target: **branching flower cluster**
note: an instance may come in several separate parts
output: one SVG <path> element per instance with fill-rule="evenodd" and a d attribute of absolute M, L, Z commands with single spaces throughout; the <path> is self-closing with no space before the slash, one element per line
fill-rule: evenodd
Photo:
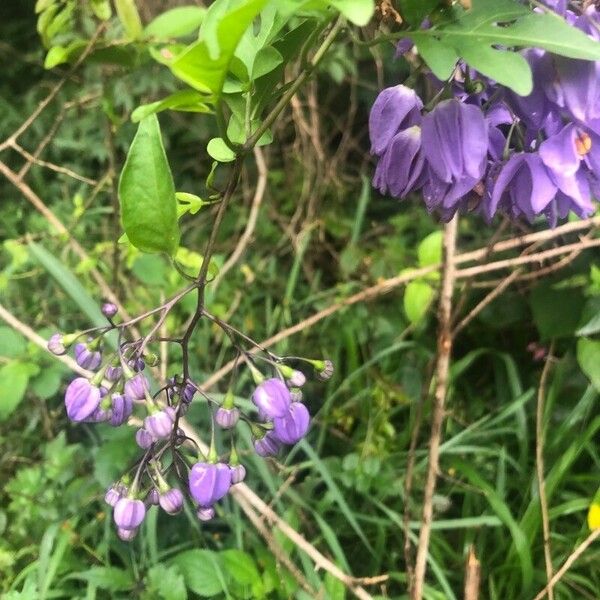
<path fill-rule="evenodd" d="M 181 344 L 183 351 L 183 372 L 155 391 L 147 368 L 157 365 L 158 358 L 146 349 L 149 343 L 157 340 L 156 333 L 169 312 L 196 285 L 188 288 L 163 305 L 127 322 L 116 323 L 117 307 L 109 302 L 101 307 L 109 325 L 70 334 L 55 333 L 48 342 L 48 350 L 59 356 L 72 349 L 77 364 L 92 374 L 78 377 L 69 384 L 65 394 L 65 406 L 68 417 L 72 422 L 107 423 L 116 427 L 127 424 L 141 424 L 133 434 L 143 454 L 106 492 L 105 500 L 113 509 L 113 517 L 119 537 L 126 541 L 133 540 L 151 505 L 159 505 L 167 514 L 176 514 L 182 510 L 186 495 L 195 503 L 198 520 L 207 521 L 214 517 L 216 503 L 226 495 L 232 486 L 245 480 L 246 472 L 236 449 L 234 431 L 240 420 L 250 427 L 256 453 L 263 457 L 276 455 L 284 445 L 294 445 L 307 434 L 310 424 L 309 411 L 302 402 L 306 374 L 289 364 L 302 363 L 314 369 L 321 380 L 331 378 L 333 366 L 330 360 L 316 360 L 299 357 L 279 357 L 263 348 L 247 336 L 199 306 L 197 317 L 181 339 L 170 338 L 164 341 Z M 221 402 L 217 402 L 189 377 L 187 342 L 198 320 L 204 317 L 218 325 L 229 338 L 237 353 L 237 361 L 245 360 L 255 384 L 252 401 L 256 410 L 254 414 L 245 414 L 237 405 L 233 389 L 235 377 Z M 202 397 L 211 412 L 212 433 L 210 447 L 206 456 L 180 426 L 180 421 L 196 396 Z M 145 337 L 135 339 L 131 326 L 159 313 L 160 318 Z M 216 427 L 230 431 L 230 449 L 220 454 L 215 441 Z M 116 330 L 118 334 L 118 350 L 112 353 L 106 351 L 105 335 Z M 249 344 L 259 352 L 251 353 L 244 344 Z"/>
<path fill-rule="evenodd" d="M 524 218 L 530 221 L 543 214 L 552 226 L 572 212 L 584 219 L 594 212 L 593 198 L 600 198 L 600 63 L 557 56 L 539 49 L 528 49 L 521 52 L 529 63 L 533 74 L 533 92 L 525 98 L 480 75 L 463 63 L 458 64 L 452 80 L 444 84 L 435 80 L 437 103 L 429 112 L 413 89 L 400 85 L 384 89 L 377 98 L 370 113 L 369 126 L 372 153 L 379 157 L 373 183 L 376 188 L 397 198 L 405 198 L 412 192 L 421 191 L 429 212 L 437 212 L 443 220 L 450 220 L 457 211 L 479 210 L 489 221 L 499 212 L 515 219 Z M 600 14 L 594 5 L 579 13 L 567 8 L 567 2 L 546 2 L 571 24 L 596 40 L 600 40 Z M 399 51 L 407 51 L 410 45 L 401 40 Z"/>

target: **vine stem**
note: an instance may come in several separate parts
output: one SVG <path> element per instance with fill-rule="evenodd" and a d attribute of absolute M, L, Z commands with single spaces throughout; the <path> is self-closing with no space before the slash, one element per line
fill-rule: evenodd
<path fill-rule="evenodd" d="M 431 529 L 433 510 L 433 500 L 439 467 L 439 458 L 444 416 L 444 408 L 448 386 L 448 378 L 452 345 L 452 297 L 456 277 L 455 258 L 458 217 L 455 215 L 451 221 L 444 226 L 442 280 L 438 311 L 439 324 L 438 328 L 437 357 L 435 375 L 436 379 L 428 464 L 428 469 L 423 502 L 422 521 L 415 563 L 414 580 L 411 586 L 411 600 L 422 600 Z"/>

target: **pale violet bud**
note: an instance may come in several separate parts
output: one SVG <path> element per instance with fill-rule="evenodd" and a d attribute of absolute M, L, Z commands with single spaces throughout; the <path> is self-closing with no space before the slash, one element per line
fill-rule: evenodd
<path fill-rule="evenodd" d="M 47 349 L 55 355 L 59 356 L 65 354 L 67 350 L 63 342 L 63 335 L 59 333 L 54 333 L 50 338 L 47 343 Z"/>
<path fill-rule="evenodd" d="M 298 370 L 294 370 L 291 377 L 289 377 L 288 382 L 291 387 L 302 387 L 306 382 L 306 378 L 303 372 Z"/>
<path fill-rule="evenodd" d="M 244 466 L 240 464 L 230 466 L 231 470 L 231 481 L 232 485 L 240 483 L 245 479 L 246 475 L 246 470 Z"/>
<path fill-rule="evenodd" d="M 226 429 L 230 429 L 234 427 L 237 423 L 239 419 L 240 415 L 239 409 L 235 408 L 228 409 L 221 406 L 217 410 L 215 416 L 215 421 L 221 428 Z"/>
<path fill-rule="evenodd" d="M 210 507 L 199 507 L 196 512 L 197 517 L 199 520 L 204 522 L 209 521 L 214 518 L 215 514 L 215 510 L 212 506 Z"/>
<path fill-rule="evenodd" d="M 159 503 L 162 509 L 169 514 L 177 514 L 183 509 L 184 498 L 182 492 L 176 488 L 172 488 L 159 495 Z"/>
<path fill-rule="evenodd" d="M 117 530 L 117 534 L 119 538 L 123 541 L 124 541 L 128 542 L 132 540 L 136 537 L 138 529 L 130 529 L 118 528 Z"/>
<path fill-rule="evenodd" d="M 117 306 L 113 303 L 109 302 L 107 302 L 102 305 L 101 310 L 101 311 L 105 317 L 110 318 L 114 317 L 117 314 L 118 310 Z"/>
<path fill-rule="evenodd" d="M 139 447 L 143 449 L 148 449 L 152 445 L 153 441 L 152 435 L 148 431 L 141 427 L 136 433 L 135 439 Z"/>

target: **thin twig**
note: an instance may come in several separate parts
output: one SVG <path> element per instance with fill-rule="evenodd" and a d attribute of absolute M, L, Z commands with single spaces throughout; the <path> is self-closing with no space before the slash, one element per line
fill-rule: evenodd
<path fill-rule="evenodd" d="M 470 545 L 465 568 L 464 600 L 478 600 L 479 594 L 481 571 L 480 561 L 477 559 L 473 545 Z"/>
<path fill-rule="evenodd" d="M 545 567 L 548 585 L 552 579 L 553 571 L 551 549 L 549 516 L 545 485 L 545 473 L 543 452 L 544 444 L 544 410 L 547 381 L 553 360 L 553 355 L 554 343 L 552 343 L 548 352 L 541 376 L 537 397 L 536 420 L 536 470 L 541 511 L 542 521 Z M 548 596 L 549 600 L 553 600 L 554 596 L 552 586 L 548 586 Z"/>
<path fill-rule="evenodd" d="M 547 594 L 565 574 L 573 564 L 594 541 L 600 537 L 600 528 L 592 530 L 587 537 L 570 555 L 548 583 L 545 588 L 538 593 L 533 600 L 542 600 Z"/>
<path fill-rule="evenodd" d="M 442 277 L 439 305 L 439 329 L 438 338 L 437 361 L 435 373 L 436 381 L 430 440 L 428 469 L 423 502 L 422 522 L 416 554 L 414 584 L 411 595 L 412 600 L 422 600 L 433 512 L 433 499 L 439 467 L 439 450 L 441 441 L 445 402 L 447 393 L 449 368 L 452 343 L 451 321 L 452 315 L 452 298 L 456 275 L 454 259 L 456 244 L 458 219 L 456 215 L 444 228 L 443 246 L 444 250 Z"/>

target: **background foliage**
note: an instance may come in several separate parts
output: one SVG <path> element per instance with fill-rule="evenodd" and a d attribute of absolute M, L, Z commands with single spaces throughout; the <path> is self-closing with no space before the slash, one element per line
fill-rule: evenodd
<path fill-rule="evenodd" d="M 600 308 L 600 269 L 593 254 L 585 253 L 551 276 L 518 281 L 470 322 L 456 342 L 431 551 L 427 598 L 461 598 L 465 558 L 472 545 L 483 568 L 483 598 L 528 598 L 545 583 L 540 514 L 535 475 L 535 403 L 542 365 L 534 351 L 554 345 L 555 357 L 547 392 L 545 452 L 554 562 L 559 565 L 587 532 L 586 514 L 598 484 L 598 392 L 600 388 L 600 325 L 594 318 Z M 85 262 L 5 178 L 0 180 L 0 297 L 10 311 L 43 335 L 85 327 L 99 318 L 100 293 L 91 275 L 99 269 L 133 315 L 155 305 L 186 284 L 165 258 L 122 244 L 117 199 L 118 175 L 140 118 L 151 104 L 181 88 L 169 70 L 154 62 L 139 40 L 143 27 L 167 8 L 163 3 L 143 2 L 142 23 L 109 15 L 106 2 L 37 2 L 7 2 L 0 9 L 0 54 L 4 66 L 0 87 L 0 139 L 10 136 L 69 68 L 63 61 L 83 49 L 99 18 L 109 18 L 116 39 L 75 72 L 18 143 L 30 152 L 51 132 L 41 158 L 64 169 L 62 173 L 34 163 L 25 179 L 90 254 Z M 176 600 L 188 597 L 269 598 L 344 598 L 348 592 L 338 580 L 315 569 L 311 561 L 276 529 L 272 534 L 298 570 L 292 573 L 230 499 L 214 523 L 200 526 L 190 510 L 178 520 L 153 512 L 132 549 L 114 536 L 103 492 L 137 450 L 129 436 L 105 426 L 70 426 L 63 412 L 62 392 L 69 375 L 65 368 L 7 326 L 0 326 L 0 594 L 7 599 L 136 597 Z M 418 204 L 399 204 L 371 193 L 366 118 L 379 88 L 404 80 L 410 69 L 404 59 L 393 60 L 393 45 L 368 46 L 355 37 L 343 37 L 272 129 L 273 143 L 262 150 L 268 167 L 267 188 L 252 241 L 240 262 L 208 293 L 212 312 L 229 320 L 260 340 L 365 287 L 410 268 L 439 263 L 442 241 L 437 225 Z M 338 370 L 327 386 L 311 384 L 306 395 L 315 421 L 309 440 L 278 461 L 265 463 L 248 452 L 249 485 L 338 565 L 358 577 L 389 576 L 369 589 L 375 596 L 405 598 L 402 518 L 407 502 L 412 512 L 411 531 L 418 535 L 421 493 L 426 470 L 427 430 L 419 435 L 412 497 L 403 497 L 411 433 L 420 407 L 429 415 L 428 391 L 436 342 L 434 310 L 437 278 L 432 275 L 370 302 L 350 306 L 279 344 L 282 353 L 330 356 Z M 204 148 L 219 135 L 211 120 L 193 112 L 163 112 L 158 117 L 177 190 L 197 193 L 213 166 Z M 245 226 L 258 172 L 250 164 L 243 176 L 241 193 L 227 215 L 215 263 L 222 266 Z M 596 598 L 600 585 L 598 546 L 591 548 L 557 588 L 557 598 Z M 196 271 L 211 222 L 210 208 L 182 217 L 179 263 Z M 194 336 L 194 373 L 201 381 L 224 363 L 226 342 L 206 323 Z M 484 227 L 476 216 L 460 222 L 459 247 L 484 247 L 500 226 Z M 457 293 L 465 315 L 496 283 L 462 284 Z M 282 75 L 276 54 L 265 52 L 244 69 L 271 68 Z M 203 113 L 202 101 L 190 91 L 176 99 L 180 107 Z M 168 328 L 181 328 L 192 308 L 184 303 L 167 321 Z M 149 35 L 178 36 L 177 22 L 155 24 Z M 2 158 L 13 171 L 23 167 L 23 157 L 12 148 Z M 226 159 L 227 145 L 213 142 L 212 158 Z M 504 223 L 502 236 L 523 232 L 520 227 Z M 200 21 L 199 10 L 189 9 L 184 22 Z M 200 410 L 189 419 L 206 431 Z M 186 82 L 185 63 L 172 71 Z M 439 43 L 454 45 L 451 31 Z M 54 13 L 40 24 L 48 6 Z M 361 24 L 361 14 L 345 15 Z M 427 45 L 425 32 L 416 44 Z M 118 44 L 123 35 L 134 43 Z"/>

